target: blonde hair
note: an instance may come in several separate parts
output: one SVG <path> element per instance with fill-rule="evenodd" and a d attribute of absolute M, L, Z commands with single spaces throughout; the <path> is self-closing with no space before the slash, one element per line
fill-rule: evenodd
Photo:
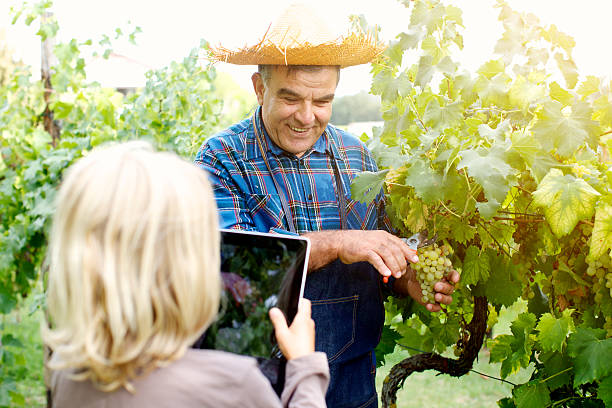
<path fill-rule="evenodd" d="M 59 191 L 48 253 L 49 271 L 48 309 L 50 320 L 42 331 L 44 339 L 53 351 L 50 369 L 71 369 L 76 380 L 90 379 L 100 390 L 111 391 L 123 386 L 132 391 L 131 380 L 180 357 L 217 316 L 221 288 L 217 213 L 211 187 L 203 171 L 172 154 L 155 152 L 144 142 L 132 142 L 98 150 L 81 159 L 69 169 Z"/>

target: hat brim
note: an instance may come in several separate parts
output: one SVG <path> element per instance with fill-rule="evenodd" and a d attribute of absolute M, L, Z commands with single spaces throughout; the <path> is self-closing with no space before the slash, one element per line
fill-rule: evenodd
<path fill-rule="evenodd" d="M 337 65 L 343 68 L 360 64 L 369 63 L 384 52 L 385 46 L 379 43 L 372 37 L 363 35 L 353 34 L 335 42 L 313 45 L 309 43 L 300 44 L 284 49 L 274 44 L 262 42 L 256 46 L 247 47 L 234 51 L 220 47 L 211 49 L 210 54 L 212 59 L 233 64 L 244 65 Z"/>

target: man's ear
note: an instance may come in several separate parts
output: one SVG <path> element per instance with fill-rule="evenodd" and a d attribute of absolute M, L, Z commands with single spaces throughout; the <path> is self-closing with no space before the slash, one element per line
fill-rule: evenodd
<path fill-rule="evenodd" d="M 257 97 L 257 98 L 259 105 L 263 105 L 263 101 L 265 86 L 263 80 L 260 73 L 256 72 L 251 76 L 254 91 Z"/>

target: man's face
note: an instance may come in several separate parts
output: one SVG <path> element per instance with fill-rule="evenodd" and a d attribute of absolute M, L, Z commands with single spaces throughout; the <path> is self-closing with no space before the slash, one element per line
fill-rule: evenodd
<path fill-rule="evenodd" d="M 266 84 L 259 73 L 253 74 L 252 81 L 259 103 L 262 107 L 263 122 L 270 137 L 279 147 L 288 152 L 300 157 L 316 142 L 326 128 L 332 113 L 332 103 L 337 83 L 338 73 L 336 67 L 322 67 L 316 71 L 294 70 L 289 72 L 286 66 L 276 66 L 271 71 L 270 77 Z"/>

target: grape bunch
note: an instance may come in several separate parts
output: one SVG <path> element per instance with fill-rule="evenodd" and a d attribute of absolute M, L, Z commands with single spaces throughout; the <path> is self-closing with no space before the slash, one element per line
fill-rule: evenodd
<path fill-rule="evenodd" d="M 605 254 L 597 259 L 594 259 L 589 256 L 587 259 L 588 266 L 586 271 L 587 275 L 592 277 L 593 281 L 592 291 L 595 293 L 594 300 L 596 304 L 601 304 L 604 297 L 612 296 L 612 258 L 607 254 Z M 607 316 L 604 327 L 607 332 L 607 337 L 612 337 L 612 317 Z"/>
<path fill-rule="evenodd" d="M 415 271 L 417 280 L 420 284 L 422 292 L 422 298 L 425 303 L 436 303 L 434 297 L 435 293 L 434 288 L 434 284 L 444 278 L 452 268 L 451 260 L 446 256 L 450 255 L 450 248 L 445 245 L 439 246 L 435 244 L 427 248 L 419 253 L 419 262 L 411 266 Z"/>

